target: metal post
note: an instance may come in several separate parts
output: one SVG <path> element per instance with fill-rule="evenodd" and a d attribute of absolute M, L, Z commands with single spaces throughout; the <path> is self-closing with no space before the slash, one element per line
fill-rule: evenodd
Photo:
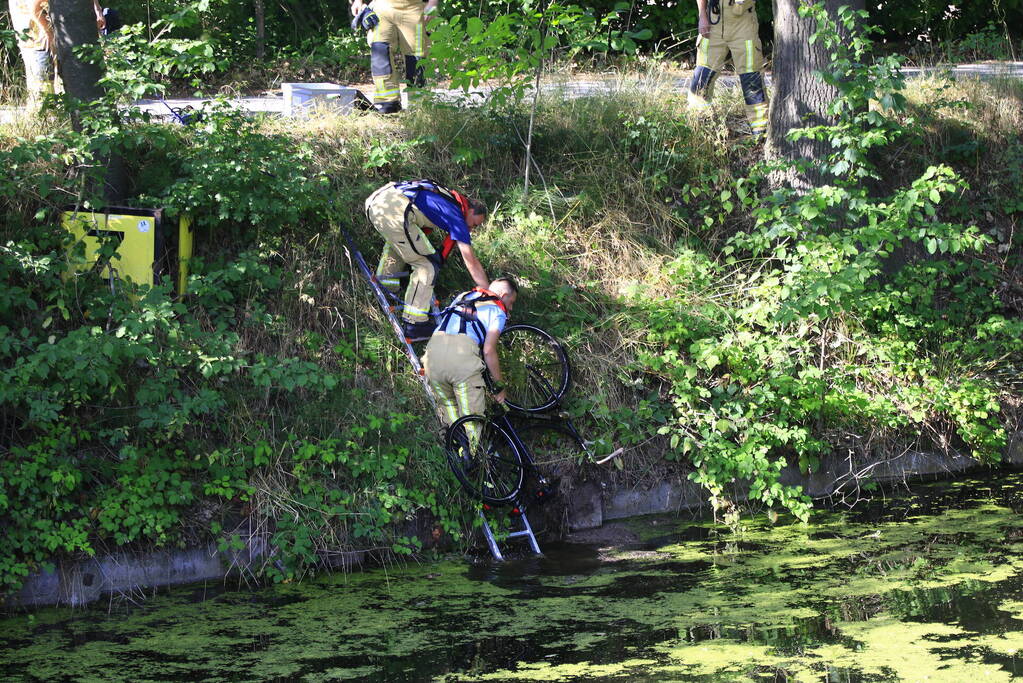
<path fill-rule="evenodd" d="M 524 510 L 520 518 L 526 531 L 528 539 L 534 553 L 538 555 L 542 554 L 525 512 Z"/>
<path fill-rule="evenodd" d="M 482 510 L 480 510 L 479 515 L 483 523 L 483 529 L 490 550 L 494 559 L 500 562 L 504 560 L 488 522 Z"/>

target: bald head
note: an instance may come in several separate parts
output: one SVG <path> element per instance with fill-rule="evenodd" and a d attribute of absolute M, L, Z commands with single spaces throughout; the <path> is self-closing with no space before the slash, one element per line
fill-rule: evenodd
<path fill-rule="evenodd" d="M 488 289 L 499 297 L 510 312 L 517 298 L 518 286 L 514 279 L 507 277 L 501 277 L 492 281 Z"/>

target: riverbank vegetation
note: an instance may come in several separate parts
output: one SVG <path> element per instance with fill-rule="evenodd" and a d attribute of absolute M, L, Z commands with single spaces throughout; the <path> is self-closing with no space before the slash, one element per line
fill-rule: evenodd
<path fill-rule="evenodd" d="M 0 587 L 11 588 L 54 558 L 132 547 L 213 543 L 236 548 L 253 536 L 277 551 L 261 570 L 273 580 L 291 580 L 349 550 L 416 554 L 465 542 L 475 512 L 445 468 L 426 400 L 345 250 L 341 228 L 350 230 L 370 259 L 380 243 L 362 215 L 362 199 L 389 179 L 428 175 L 481 197 L 493 211 L 473 243 L 490 273 L 513 273 L 524 285 L 515 319 L 538 323 L 567 342 L 577 382 L 566 404 L 598 457 L 625 449 L 606 466 L 577 462 L 571 476 L 631 485 L 687 477 L 705 486 L 717 512 L 734 521 L 740 500 L 807 519 L 811 501 L 779 477 L 786 464 L 812 473 L 825 453 L 849 455 L 854 463 L 916 450 L 964 452 L 984 462 L 997 462 L 1018 427 L 1023 336 L 1023 269 L 1017 225 L 1023 208 L 1023 91 L 1017 81 L 901 80 L 892 58 L 874 59 L 864 38 L 839 44 L 830 78 L 841 87 L 830 126 L 798 133 L 831 140 L 830 184 L 802 195 L 771 183 L 775 173 L 743 131 L 741 96 L 721 91 L 710 117 L 693 116 L 674 82 L 657 65 L 618 74 L 608 92 L 573 98 L 554 88 L 532 102 L 520 71 L 495 74 L 504 96 L 472 108 L 425 100 L 395 118 L 324 113 L 299 121 L 246 118 L 225 105 L 212 107 L 193 125 L 176 126 L 113 110 L 126 100 L 161 90 L 155 71 L 187 83 L 211 63 L 201 41 L 183 38 L 183 52 L 108 53 L 108 101 L 72 121 L 56 109 L 0 127 L 0 256 L 0 426 L 0 521 L 8 541 L 0 552 Z M 58 212 L 68 203 L 97 206 L 92 176 L 112 152 L 128 168 L 130 203 L 194 217 L 196 249 L 186 297 L 175 297 L 172 279 L 149 289 L 75 270 Z M 470 281 L 459 264 L 444 271 L 437 290 L 454 294 Z M 531 184 L 524 188 L 524 146 L 531 128 Z M 123 44 L 141 50 L 143 34 L 126 33 Z"/>

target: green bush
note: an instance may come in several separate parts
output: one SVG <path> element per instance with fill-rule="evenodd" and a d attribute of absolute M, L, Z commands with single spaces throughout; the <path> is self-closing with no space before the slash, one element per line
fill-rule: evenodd
<path fill-rule="evenodd" d="M 790 136 L 828 140 L 835 150 L 824 166 L 834 183 L 801 193 L 785 188 L 758 195 L 749 179 L 738 180 L 733 192 L 756 219 L 752 229 L 735 234 L 716 261 L 688 251 L 668 265 L 672 279 L 711 286 L 716 281 L 733 283 L 701 306 L 657 300 L 647 319 L 655 349 L 643 356 L 651 370 L 670 382 L 670 396 L 679 418 L 662 427 L 676 458 L 689 460 L 694 469 L 689 478 L 707 487 L 716 505 L 730 514 L 734 507 L 733 483 L 742 482 L 755 502 L 786 508 L 802 520 L 810 514 L 809 501 L 798 488 L 781 484 L 781 471 L 788 463 L 813 473 L 821 455 L 839 447 L 827 437 L 866 432 L 888 436 L 891 451 L 920 440 L 934 449 L 966 447 L 977 460 L 997 461 L 1006 444 L 997 383 L 979 372 L 988 358 L 1020 357 L 1019 325 L 1000 316 L 993 274 L 977 256 L 992 242 L 974 226 L 944 222 L 942 204 L 965 186 L 949 167 L 931 166 L 909 185 L 876 195 L 863 180 L 880 177 L 870 155 L 905 132 L 897 116 L 905 109 L 897 60 L 871 61 L 869 39 L 854 30 L 856 16 L 846 9 L 839 14 L 853 36 L 843 42 L 819 8 L 809 10 L 823 28 L 815 37 L 833 52 L 830 71 L 820 75 L 841 93 L 828 108 L 833 124 L 790 132 Z M 898 257 L 905 260 L 893 278 L 885 274 Z M 880 435 L 875 446 L 886 447 Z"/>

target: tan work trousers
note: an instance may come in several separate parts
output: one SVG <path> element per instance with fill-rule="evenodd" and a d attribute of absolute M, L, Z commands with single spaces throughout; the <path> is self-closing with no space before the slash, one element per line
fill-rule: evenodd
<path fill-rule="evenodd" d="M 733 13 L 733 6 L 728 5 L 726 0 L 722 0 L 723 5 L 719 23 L 711 26 L 710 37 L 698 36 L 696 66 L 707 66 L 716 73 L 722 70 L 730 53 L 736 74 L 759 72 L 763 67 L 763 57 L 762 46 L 759 36 L 759 27 L 755 10 L 750 3 L 746 3 L 746 9 L 738 14 Z"/>
<path fill-rule="evenodd" d="M 365 201 L 365 210 L 371 223 L 385 241 L 376 273 L 378 280 L 383 287 L 397 293 L 399 285 L 397 274 L 407 265 L 411 271 L 404 298 L 403 319 L 408 322 L 422 322 L 427 320 L 433 301 L 434 285 L 438 270 L 436 265 L 437 261 L 430 258 L 436 251 L 422 230 L 425 219 L 415 208 L 410 210 L 410 200 L 391 183 L 377 190 Z"/>
<path fill-rule="evenodd" d="M 457 334 L 434 333 L 428 343 L 424 358 L 425 373 L 438 401 L 438 415 L 444 425 L 450 425 L 460 417 L 471 414 L 483 415 L 486 405 L 486 389 L 482 374 L 485 366 L 477 343 L 467 335 Z"/>
<path fill-rule="evenodd" d="M 688 92 L 689 106 L 704 109 L 712 98 L 714 83 L 717 75 L 724 67 L 730 54 L 735 73 L 742 79 L 743 74 L 760 74 L 764 65 L 762 45 L 759 35 L 759 27 L 753 3 L 748 1 L 740 5 L 729 4 L 728 0 L 723 0 L 719 24 L 711 26 L 710 37 L 699 36 L 697 40 L 697 51 L 696 68 L 704 67 L 710 69 L 713 74 L 705 88 Z M 762 102 L 746 103 L 746 116 L 755 133 L 766 128 L 769 104 L 765 93 Z M 758 80 L 763 89 L 762 74 Z"/>
<path fill-rule="evenodd" d="M 379 19 L 378 25 L 368 33 L 368 41 L 371 52 L 371 69 L 374 85 L 374 103 L 378 104 L 396 102 L 400 101 L 400 88 L 396 73 L 396 52 L 400 51 L 404 56 L 414 58 L 413 62 L 425 56 L 427 51 L 427 38 L 424 28 L 424 16 L 422 7 L 415 9 L 396 9 L 388 3 L 378 0 L 373 3 L 373 8 Z M 406 74 L 411 79 L 413 74 Z"/>

